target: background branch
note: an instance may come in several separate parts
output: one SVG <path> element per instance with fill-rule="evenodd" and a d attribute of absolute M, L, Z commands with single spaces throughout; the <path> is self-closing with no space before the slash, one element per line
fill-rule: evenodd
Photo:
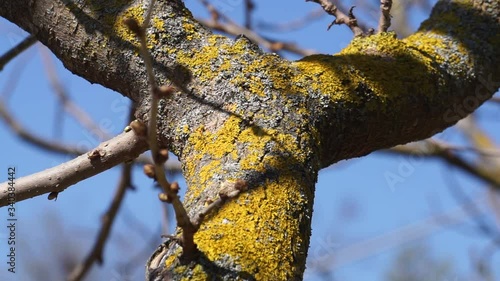
<path fill-rule="evenodd" d="M 132 186 L 131 173 L 132 164 L 128 163 L 123 164 L 120 179 L 110 206 L 104 215 L 101 222 L 101 226 L 94 245 L 92 249 L 83 262 L 77 265 L 70 274 L 68 278 L 69 281 L 77 281 L 82 280 L 89 271 L 94 263 L 103 264 L 103 253 L 105 244 L 108 239 L 114 221 L 125 196 L 127 190 Z"/>
<path fill-rule="evenodd" d="M 34 35 L 29 35 L 29 36 L 19 43 L 14 47 L 0 57 L 0 72 L 5 66 L 5 65 L 25 50 L 27 49 L 35 43 L 38 41 Z"/>
<path fill-rule="evenodd" d="M 212 16 L 210 20 L 200 18 L 196 19 L 205 26 L 213 30 L 222 32 L 228 35 L 237 36 L 244 35 L 253 42 L 270 51 L 275 52 L 286 51 L 303 56 L 306 56 L 318 53 L 317 51 L 300 48 L 300 47 L 293 43 L 283 42 L 276 40 L 266 38 L 247 27 L 241 26 L 219 11 L 207 1 L 201 0 L 201 3 L 205 6 Z"/>

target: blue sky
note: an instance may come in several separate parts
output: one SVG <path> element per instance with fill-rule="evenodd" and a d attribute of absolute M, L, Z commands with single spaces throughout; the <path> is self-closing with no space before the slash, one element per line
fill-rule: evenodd
<path fill-rule="evenodd" d="M 430 232 L 399 244 L 393 241 L 391 234 L 420 223 L 435 214 L 452 211 L 458 204 L 449 193 L 450 178 L 455 178 L 472 198 L 484 196 L 487 189 L 479 182 L 434 160 L 411 159 L 401 156 L 374 153 L 366 157 L 341 162 L 321 172 L 317 186 L 309 260 L 309 264 L 321 264 L 330 253 L 345 253 L 345 257 L 357 257 L 350 261 L 336 260 L 345 263 L 334 271 L 336 280 L 384 280 L 384 273 L 398 250 L 409 243 L 425 242 L 438 257 L 452 260 L 456 266 L 454 274 L 446 280 L 456 280 L 469 271 L 471 253 L 479 252 L 489 243 L 487 239 L 470 231 L 473 220 L 469 219 L 450 228 L 430 227 Z M 118 134 L 125 125 L 127 111 L 123 108 L 129 102 L 119 94 L 88 82 L 71 74 L 41 44 L 37 44 L 8 65 L 0 74 L 0 98 L 9 96 L 8 108 L 24 126 L 38 135 L 90 148 L 99 142 L 71 118 L 60 119 L 56 100 L 47 78 L 43 57 L 48 56 L 54 61 L 59 78 L 75 102 L 85 109 L 97 124 L 104 125 L 111 134 Z M 26 280 L 26 273 L 35 258 L 46 262 L 49 268 L 56 266 L 56 257 L 50 254 L 58 244 L 53 242 L 54 236 L 59 242 L 69 238 L 86 254 L 96 234 L 96 227 L 113 194 L 118 176 L 118 169 L 114 169 L 82 182 L 60 194 L 58 201 L 49 201 L 43 196 L 17 204 L 19 255 L 19 272 L 14 280 Z M 151 183 L 137 168 L 133 176 L 138 191 L 128 193 L 112 236 L 113 242 L 107 246 L 104 269 L 96 268 L 94 274 L 101 280 L 123 280 L 117 268 L 124 263 L 124 253 L 131 255 L 151 252 L 155 244 L 149 243 L 160 227 L 161 207 Z M 0 135 L 3 147 L 0 151 L 0 171 L 3 182 L 7 176 L 7 167 L 15 166 L 19 177 L 43 170 L 64 162 L 71 158 L 49 153 L 22 142 L 0 121 Z M 299 30 L 282 34 L 266 33 L 274 38 L 296 41 L 299 45 L 326 53 L 336 53 L 351 40 L 352 35 L 346 27 L 336 26 L 327 32 L 326 27 L 332 19 L 324 17 Z M 257 1 L 256 21 L 285 22 L 299 18 L 307 12 L 317 8 L 317 4 L 300 1 Z M 0 55 L 27 35 L 5 20 L 0 19 Z M 494 128 L 500 120 L 499 108 L 489 105 L 478 110 L 481 124 L 498 141 L 500 134 Z M 214 1 L 226 9 L 226 14 L 236 19 L 241 18 L 243 1 L 234 0 Z M 7 248 L 3 226 L 0 231 L 0 279 L 5 280 L 4 252 Z M 411 168 L 403 175 L 404 181 L 391 188 L 385 177 L 388 173 L 400 174 L 402 166 Z M 464 142 L 452 127 L 440 136 L 449 141 Z M 410 14 L 414 29 L 426 15 L 418 10 Z M 205 15 L 195 0 L 185 1 L 195 14 Z M 361 244 L 374 253 L 369 255 L 355 255 Z M 307 271 L 305 280 L 322 280 L 312 271 Z M 141 268 L 133 272 L 133 280 L 140 280 L 143 273 Z M 6 210 L 0 208 L 0 223 L 6 224 Z M 59 225 L 61 229 L 47 238 L 47 232 Z M 500 264 L 500 255 L 496 254 L 491 264 Z M 375 25 L 375 18 L 369 18 L 367 23 Z M 377 242 L 376 237 L 388 237 Z M 498 267 L 495 274 L 500 275 Z"/>

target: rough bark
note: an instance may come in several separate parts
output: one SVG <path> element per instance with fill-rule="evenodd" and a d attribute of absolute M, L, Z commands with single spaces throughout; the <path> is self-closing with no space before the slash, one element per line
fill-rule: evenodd
<path fill-rule="evenodd" d="M 174 243 L 167 243 L 154 254 L 148 268 L 148 278 L 156 280 L 168 275 L 172 280 L 189 279 L 254 280 L 300 280 L 304 269 L 310 232 L 314 187 L 319 169 L 341 160 L 365 155 L 375 150 L 428 137 L 448 127 L 475 109 L 498 89 L 500 80 L 500 5 L 497 0 L 440 1 L 430 17 L 415 34 L 401 41 L 389 33 L 356 39 L 341 53 L 334 55 L 313 55 L 297 61 L 288 61 L 272 54 L 266 54 L 244 37 L 234 40 L 212 34 L 195 21 L 180 1 L 158 1 L 148 36 L 158 82 L 162 84 L 173 82 L 181 91 L 161 104 L 159 120 L 160 141 L 180 157 L 188 186 L 185 203 L 191 216 L 200 211 L 206 203 L 217 198 L 220 186 L 225 182 L 245 180 L 251 188 L 206 218 L 195 238 L 202 254 L 195 262 L 185 266 L 178 258 L 181 249 Z M 19 0 L 0 2 L 0 14 L 34 35 L 60 58 L 68 69 L 88 80 L 117 91 L 138 103 L 137 117 L 146 123 L 149 101 L 144 67 L 136 49 L 137 42 L 121 23 L 125 17 L 141 17 L 148 1 L 87 1 Z"/>

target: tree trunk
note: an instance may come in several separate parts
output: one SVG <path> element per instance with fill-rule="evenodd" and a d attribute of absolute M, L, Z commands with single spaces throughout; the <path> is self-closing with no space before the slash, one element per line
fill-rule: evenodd
<path fill-rule="evenodd" d="M 242 179 L 248 184 L 248 190 L 225 204 L 206 218 L 194 239 L 202 253 L 197 260 L 185 265 L 179 260 L 180 246 L 169 242 L 159 248 L 148 264 L 148 278 L 156 281 L 167 275 L 173 280 L 189 279 L 254 280 L 302 280 L 308 248 L 315 182 L 319 170 L 341 160 L 362 156 L 379 149 L 429 137 L 452 125 L 474 110 L 492 95 L 500 86 L 500 5 L 497 0 L 442 1 L 437 4 L 430 17 L 415 34 L 401 41 L 389 33 L 354 39 L 348 47 L 337 55 L 312 55 L 297 61 L 287 61 L 273 54 L 266 54 L 244 37 L 234 40 L 213 34 L 201 26 L 179 0 L 157 1 L 148 35 L 149 49 L 153 57 L 156 77 L 159 84 L 174 83 L 180 91 L 160 104 L 158 126 L 161 144 L 179 156 L 188 185 L 185 204 L 191 217 L 200 212 L 207 203 L 218 198 L 221 186 Z M 0 2 L 0 15 L 33 34 L 59 57 L 68 69 L 88 80 L 117 91 L 133 100 L 137 105 L 136 117 L 147 124 L 150 99 L 144 65 L 137 49 L 138 42 L 121 22 L 128 17 L 141 19 L 149 1 L 88 1 L 19 0 Z"/>

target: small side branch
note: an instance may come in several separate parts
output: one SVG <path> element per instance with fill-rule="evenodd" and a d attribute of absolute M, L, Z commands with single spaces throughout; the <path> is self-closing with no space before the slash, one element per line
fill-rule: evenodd
<path fill-rule="evenodd" d="M 112 202 L 102 219 L 102 224 L 94 245 L 92 249 L 83 262 L 73 269 L 68 278 L 69 281 L 77 281 L 82 280 L 89 271 L 94 263 L 102 264 L 103 260 L 103 250 L 110 233 L 113 223 L 125 196 L 127 189 L 132 185 L 131 174 L 132 163 L 125 163 L 122 168 L 121 176 L 114 196 Z"/>
<path fill-rule="evenodd" d="M 387 32 L 387 31 L 391 24 L 391 17 L 390 13 L 392 6 L 392 0 L 380 0 L 381 5 L 380 6 L 381 12 L 380 16 L 378 29 L 378 33 Z"/>
<path fill-rule="evenodd" d="M 330 29 L 332 25 L 339 25 L 344 24 L 348 26 L 356 37 L 368 35 L 373 31 L 364 32 L 362 28 L 358 26 L 357 21 L 352 12 L 354 7 L 351 8 L 348 15 L 343 12 L 334 4 L 328 0 L 306 0 L 306 2 L 314 2 L 320 4 L 324 11 L 336 18 L 329 26 L 328 29 Z"/>
<path fill-rule="evenodd" d="M 60 192 L 72 185 L 90 177 L 94 176 L 123 162 L 131 161 L 148 149 L 147 141 L 130 131 L 121 134 L 101 144 L 93 150 L 70 161 L 38 173 L 23 177 L 16 180 L 15 191 L 16 202 L 51 192 Z M 0 206 L 6 206 L 9 201 L 8 182 L 0 183 Z"/>
<path fill-rule="evenodd" d="M 21 139 L 32 145 L 45 150 L 65 155 L 71 155 L 76 157 L 87 152 L 87 151 L 74 145 L 60 143 L 54 140 L 46 139 L 38 136 L 28 130 L 20 123 L 16 121 L 18 118 L 7 110 L 5 103 L 0 98 L 0 119 L 2 119 L 10 130 Z M 181 164 L 177 161 L 170 162 L 165 163 L 164 168 L 168 173 L 181 173 Z M 141 164 L 151 164 L 152 162 L 150 158 L 144 155 L 141 155 L 134 160 L 134 163 Z"/>
<path fill-rule="evenodd" d="M 15 117 L 8 111 L 7 107 L 4 102 L 0 99 L 0 117 L 11 130 L 23 140 L 36 146 L 40 148 L 59 153 L 63 154 L 80 155 L 86 152 L 75 146 L 70 146 L 59 143 L 58 142 L 45 139 L 34 134 L 28 130 L 21 124 L 17 121 Z"/>
<path fill-rule="evenodd" d="M 100 141 L 106 140 L 111 138 L 111 136 L 97 125 L 92 119 L 87 112 L 80 108 L 77 104 L 72 101 L 62 83 L 56 72 L 55 66 L 47 50 L 42 53 L 42 60 L 45 66 L 46 70 L 46 74 L 54 93 L 58 99 L 60 103 L 66 112 L 71 116 L 80 124 L 89 131 L 97 135 Z"/>
<path fill-rule="evenodd" d="M 256 32 L 250 29 L 240 25 L 233 21 L 227 16 L 222 13 L 207 1 L 203 0 L 200 1 L 211 15 L 211 20 L 203 19 L 198 19 L 199 22 L 205 26 L 213 30 L 223 32 L 223 33 L 235 36 L 244 35 L 257 44 L 273 52 L 287 51 L 304 56 L 306 56 L 319 53 L 317 51 L 313 50 L 302 49 L 293 43 L 270 39 L 262 36 Z"/>
<path fill-rule="evenodd" d="M 38 41 L 34 35 L 30 35 L 18 44 L 11 49 L 6 53 L 0 57 L 0 71 L 3 70 L 4 66 L 18 55 L 31 46 Z"/>
<path fill-rule="evenodd" d="M 447 146 L 443 146 L 443 144 L 432 140 L 425 140 L 426 147 L 422 148 L 416 147 L 416 144 L 412 144 L 402 145 L 394 147 L 389 150 L 385 150 L 386 152 L 403 154 L 429 158 L 436 158 L 440 159 L 489 184 L 497 188 L 500 187 L 500 179 L 483 167 L 471 163 L 459 155 L 451 148 Z"/>
<path fill-rule="evenodd" d="M 146 35 L 146 30 L 149 25 L 149 21 L 151 17 L 151 12 L 155 1 L 151 0 L 145 19 L 141 26 L 133 19 L 126 19 L 124 23 L 139 38 L 140 44 L 140 52 L 145 64 L 152 99 L 149 120 L 149 126 L 146 128 L 144 124 L 137 123 L 132 127 L 136 132 L 141 131 L 148 139 L 149 145 L 154 163 L 154 176 L 158 183 L 162 187 L 163 192 L 160 196 L 160 200 L 168 202 L 172 204 L 175 213 L 177 224 L 182 230 L 182 237 L 179 241 L 183 249 L 182 257 L 187 261 L 192 260 L 197 255 L 198 251 L 196 244 L 194 242 L 194 235 L 197 229 L 191 221 L 178 195 L 179 186 L 176 182 L 170 183 L 166 178 L 163 167 L 164 164 L 168 158 L 168 153 L 167 149 L 159 147 L 157 136 L 157 120 L 159 100 L 173 93 L 176 89 L 170 86 L 158 87 L 156 83 L 152 65 L 152 58 L 147 48 Z"/>
<path fill-rule="evenodd" d="M 252 24 L 252 12 L 254 11 L 255 7 L 255 5 L 252 0 L 245 0 L 245 28 L 251 30 L 253 25 Z"/>

